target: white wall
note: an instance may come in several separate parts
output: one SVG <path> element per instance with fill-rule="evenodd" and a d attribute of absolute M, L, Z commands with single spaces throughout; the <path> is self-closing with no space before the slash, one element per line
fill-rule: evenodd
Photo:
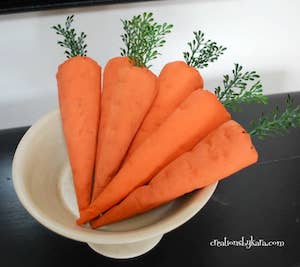
<path fill-rule="evenodd" d="M 218 62 L 213 64 L 203 72 L 207 88 L 212 89 L 221 82 L 223 74 L 231 70 L 234 62 L 239 62 L 248 68 L 257 70 L 262 76 L 266 93 L 274 93 L 296 91 L 300 86 L 300 80 L 298 76 L 298 65 L 300 41 L 299 21 L 300 1 L 296 0 L 198 0 L 166 1 L 137 3 L 38 12 L 0 16 L 0 128 L 9 128 L 31 124 L 48 111 L 54 109 L 57 105 L 57 96 L 55 75 L 58 64 L 64 60 L 63 50 L 56 45 L 57 37 L 50 27 L 55 24 L 64 22 L 66 15 L 75 14 L 76 26 L 88 34 L 88 54 L 97 60 L 103 66 L 109 58 L 119 54 L 121 27 L 120 18 L 129 18 L 133 15 L 145 11 L 153 11 L 158 21 L 166 21 L 174 24 L 174 29 L 168 40 L 166 47 L 162 50 L 163 56 L 154 63 L 153 71 L 158 73 L 163 64 L 170 60 L 182 59 L 181 52 L 185 49 L 187 41 L 192 38 L 192 30 L 202 29 L 208 37 L 226 46 L 228 49 Z"/>

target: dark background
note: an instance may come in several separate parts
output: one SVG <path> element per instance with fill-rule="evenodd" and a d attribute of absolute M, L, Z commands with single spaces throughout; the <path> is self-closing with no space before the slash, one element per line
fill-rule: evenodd
<path fill-rule="evenodd" d="M 28 128 L 27 127 L 0 131 L 0 267 L 66 267 L 71 266 L 90 267 L 140 267 L 248 267 L 300 267 L 300 129 L 294 129 L 288 135 L 270 138 L 265 141 L 253 140 L 260 156 L 259 162 L 252 166 L 243 170 L 220 182 L 213 196 L 199 213 L 186 223 L 177 229 L 165 235 L 159 244 L 152 250 L 146 254 L 137 258 L 128 260 L 115 260 L 104 257 L 96 253 L 85 244 L 62 237 L 48 230 L 31 217 L 19 202 L 13 188 L 11 172 L 11 163 L 17 144 Z M 286 243 L 284 247 L 253 247 L 248 250 L 242 247 L 212 247 L 208 244 L 214 239 L 222 240 L 225 236 L 231 240 L 240 240 L 243 236 L 247 239 L 251 234 L 255 239 L 274 240 L 282 240 Z M 249 105 L 244 107 L 244 112 L 233 115 L 236 120 L 246 127 L 250 120 L 259 116 L 262 111 L 268 112 L 276 105 L 283 105 L 286 94 L 270 96 L 270 105 Z M 294 93 L 295 104 L 300 104 L 300 93 Z"/>
<path fill-rule="evenodd" d="M 150 0 L 4 0 L 0 0 L 0 14 L 14 13 L 17 12 L 33 11 L 49 9 L 61 8 L 66 7 L 74 7 L 94 5 L 107 4 L 113 4 L 122 3 L 133 2 L 152 1 Z"/>

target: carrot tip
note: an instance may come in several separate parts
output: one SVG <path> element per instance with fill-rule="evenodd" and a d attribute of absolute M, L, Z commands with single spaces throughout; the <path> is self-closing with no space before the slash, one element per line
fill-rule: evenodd
<path fill-rule="evenodd" d="M 79 226 L 80 225 L 84 224 L 88 222 L 86 214 L 82 214 L 79 219 L 76 220 L 76 222 Z"/>
<path fill-rule="evenodd" d="M 77 224 L 80 225 L 84 224 L 90 221 L 91 220 L 92 220 L 99 216 L 99 214 L 95 215 L 95 213 L 92 209 L 86 208 L 88 209 L 83 210 L 80 212 L 80 216 L 76 221 Z"/>
<path fill-rule="evenodd" d="M 95 222 L 91 221 L 90 222 L 90 226 L 94 229 L 95 229 L 101 226 L 101 225 L 98 226 Z"/>
<path fill-rule="evenodd" d="M 80 218 L 76 220 L 76 222 L 79 226 L 80 225 L 84 224 L 84 220 L 81 218 Z"/>

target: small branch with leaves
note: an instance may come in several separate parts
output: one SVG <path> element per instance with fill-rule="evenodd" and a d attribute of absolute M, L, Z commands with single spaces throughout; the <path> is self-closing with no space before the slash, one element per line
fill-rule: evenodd
<path fill-rule="evenodd" d="M 262 83 L 258 74 L 254 71 L 249 71 L 243 72 L 243 67 L 236 63 L 232 71 L 233 77 L 230 77 L 228 74 L 224 75 L 223 86 L 218 86 L 215 90 L 215 94 L 224 105 L 226 107 L 234 111 L 241 111 L 240 103 L 258 103 L 267 104 L 268 98 L 263 95 L 263 90 Z"/>
<path fill-rule="evenodd" d="M 69 58 L 77 56 L 86 56 L 87 50 L 87 45 L 85 42 L 85 40 L 87 36 L 84 32 L 81 32 L 81 34 L 77 36 L 77 33 L 76 33 L 74 28 L 71 28 L 74 19 L 74 15 L 72 15 L 67 17 L 64 27 L 59 24 L 52 27 L 52 29 L 54 29 L 58 35 L 63 36 L 63 41 L 58 41 L 57 43 L 62 47 L 66 48 L 65 52 L 64 53 L 66 54 L 67 58 Z"/>
<path fill-rule="evenodd" d="M 155 23 L 152 13 L 142 13 L 144 14 L 135 16 L 130 20 L 121 20 L 123 24 L 123 28 L 125 33 L 121 35 L 122 40 L 125 44 L 125 48 L 121 48 L 121 56 L 127 56 L 133 61 L 136 66 L 150 68 L 149 62 L 157 58 L 160 54 L 157 49 L 160 48 L 165 44 L 165 36 L 171 32 L 173 25 L 165 23 L 161 24 Z"/>
<path fill-rule="evenodd" d="M 190 42 L 188 42 L 188 44 L 190 51 L 185 52 L 183 53 L 186 63 L 191 66 L 197 68 L 203 68 L 207 67 L 209 63 L 216 61 L 219 57 L 219 56 L 223 54 L 226 49 L 226 48 L 220 45 L 220 47 L 216 42 L 209 40 L 205 41 L 205 34 L 201 31 L 200 30 L 196 32 L 193 32 L 194 36 L 194 39 Z"/>
<path fill-rule="evenodd" d="M 252 121 L 250 124 L 250 128 L 248 131 L 251 136 L 254 136 L 260 139 L 264 139 L 269 136 L 282 135 L 288 133 L 289 129 L 294 128 L 300 128 L 300 106 L 293 106 L 293 99 L 289 94 L 286 100 L 286 108 L 282 113 L 277 105 L 270 115 L 266 115 L 262 114 L 260 118 L 256 121 Z"/>

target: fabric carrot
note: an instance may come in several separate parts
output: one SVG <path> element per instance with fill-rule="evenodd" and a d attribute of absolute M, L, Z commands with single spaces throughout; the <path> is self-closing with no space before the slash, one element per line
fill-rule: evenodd
<path fill-rule="evenodd" d="M 198 71 L 194 68 L 189 66 L 183 61 L 175 61 L 164 66 L 158 78 L 158 93 L 149 111 L 137 133 L 132 143 L 128 152 L 127 157 L 153 132 L 161 125 L 164 121 L 184 100 L 192 91 L 203 87 L 203 80 Z"/>
<path fill-rule="evenodd" d="M 95 175 L 93 193 L 93 200 L 97 197 L 114 176 L 119 169 L 121 163 L 128 150 L 129 146 L 151 105 L 157 93 L 156 82 L 157 78 L 148 68 L 150 67 L 148 63 L 156 57 L 158 53 L 155 49 L 162 46 L 165 41 L 163 36 L 170 32 L 170 25 L 165 23 L 161 25 L 155 22 L 151 13 L 146 13 L 133 17 L 131 21 L 126 20 L 122 21 L 125 33 L 121 36 L 126 48 L 121 49 L 122 57 L 115 58 L 109 61 L 104 72 L 104 84 L 102 102 L 102 110 L 100 122 Z"/>
<path fill-rule="evenodd" d="M 157 176 L 153 178 L 149 184 L 137 188 L 130 194 L 119 204 L 108 211 L 102 216 L 96 219 L 91 222 L 92 227 L 95 228 L 125 219 L 152 209 L 183 195 L 206 186 L 224 178 L 256 162 L 258 158 L 257 153 L 251 142 L 251 138 L 239 124 L 231 120 L 223 124 L 196 145 L 193 150 L 182 155 L 163 169 Z"/>
<path fill-rule="evenodd" d="M 65 53 L 69 59 L 59 66 L 57 76 L 59 103 L 63 129 L 70 163 L 71 167 L 79 211 L 87 208 L 90 203 L 92 186 L 92 179 L 95 161 L 97 136 L 99 124 L 100 110 L 101 86 L 101 68 L 95 61 L 86 56 L 86 46 L 82 43 L 84 38 L 79 41 L 75 39 L 76 35 L 74 29 L 70 29 L 70 26 L 73 21 L 73 15 L 67 18 L 65 29 L 58 25 L 53 27 L 58 33 L 66 38 L 63 42 L 58 43 L 68 49 Z M 73 42 L 73 46 L 71 48 L 66 44 Z M 86 36 L 82 32 L 81 36 Z"/>
<path fill-rule="evenodd" d="M 127 57 L 118 57 L 110 60 L 107 64 L 104 71 L 104 75 L 101 116 L 100 123 L 95 174 L 93 193 L 93 199 L 95 199 L 116 173 L 122 160 L 126 153 L 131 142 L 151 105 L 157 92 L 156 87 L 156 77 L 149 69 L 134 66 Z"/>
<path fill-rule="evenodd" d="M 201 69 L 207 67 L 209 63 L 217 60 L 220 55 L 222 55 L 226 48 L 211 40 L 205 40 L 204 32 L 199 31 L 193 32 L 194 36 L 194 39 L 188 43 L 189 51 L 183 53 L 185 61 L 178 61 L 172 62 L 166 65 L 161 72 L 158 78 L 158 94 L 151 108 L 132 143 L 128 152 L 127 157 L 153 132 L 157 129 L 160 125 L 192 91 L 203 87 L 203 80 L 197 69 Z"/>
<path fill-rule="evenodd" d="M 191 94 L 160 127 L 139 146 L 131 155 L 114 178 L 97 198 L 91 204 L 88 209 L 82 212 L 80 218 L 76 223 L 82 224 L 94 218 L 114 205 L 123 199 L 133 190 L 137 187 L 146 183 L 166 165 L 183 153 L 191 149 L 202 139 L 213 130 L 226 121 L 230 119 L 230 115 L 212 92 L 200 89 L 191 93 Z"/>

